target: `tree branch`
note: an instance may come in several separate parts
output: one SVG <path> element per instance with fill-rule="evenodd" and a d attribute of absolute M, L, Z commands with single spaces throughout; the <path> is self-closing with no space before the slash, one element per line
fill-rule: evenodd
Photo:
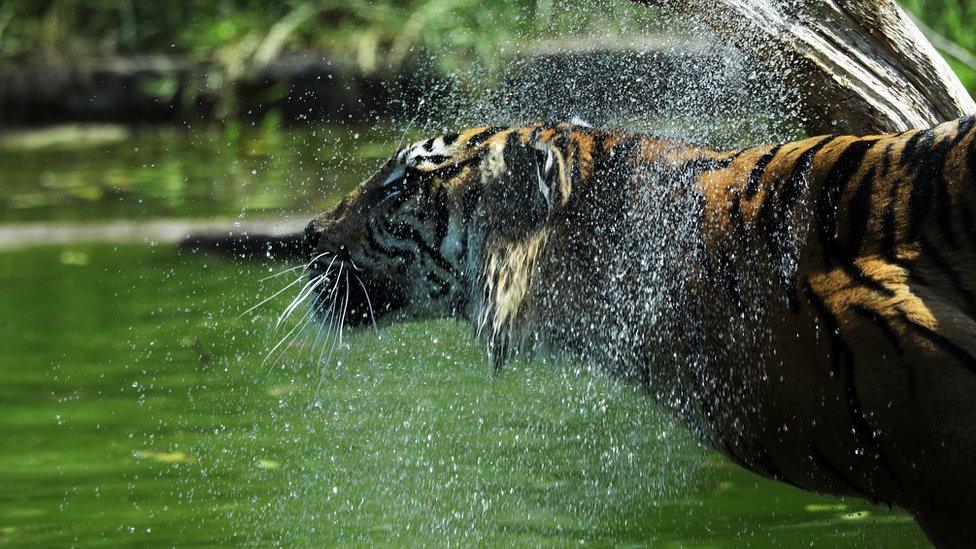
<path fill-rule="evenodd" d="M 632 0 L 636 2 L 676 9 L 703 21 L 730 42 L 748 52 L 767 69 L 802 95 L 801 108 L 807 131 L 812 134 L 845 132 L 860 133 L 895 131 L 928 126 L 976 111 L 976 104 L 950 67 L 902 9 L 891 0 L 805 0 L 799 3 L 776 0 L 712 0 L 706 3 L 687 0 Z"/>

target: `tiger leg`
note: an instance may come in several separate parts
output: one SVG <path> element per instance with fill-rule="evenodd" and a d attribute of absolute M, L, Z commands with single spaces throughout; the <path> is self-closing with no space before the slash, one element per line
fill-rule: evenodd
<path fill-rule="evenodd" d="M 958 300 L 911 278 L 902 267 L 871 259 L 857 261 L 858 272 L 878 282 L 867 286 L 849 277 L 850 273 L 831 272 L 809 281 L 813 293 L 822 296 L 824 311 L 836 320 L 826 338 L 831 340 L 831 354 L 841 353 L 840 363 L 848 363 L 839 377 L 852 434 L 868 455 L 874 456 L 875 467 L 865 475 L 862 469 L 860 486 L 869 488 L 875 499 L 900 505 L 912 512 L 933 542 L 942 547 L 971 546 L 976 539 L 976 352 L 976 322 L 957 305 Z"/>
<path fill-rule="evenodd" d="M 911 501 L 906 505 L 934 544 L 941 547 L 972 547 L 976 539 L 976 321 L 958 306 L 958 300 L 923 284 L 909 283 L 911 292 L 919 298 L 920 304 L 914 304 L 916 315 L 908 314 L 912 307 L 907 307 L 896 317 L 903 326 L 908 349 L 916 369 L 917 410 L 919 435 L 913 459 L 918 471 L 917 491 L 909 495 Z"/>

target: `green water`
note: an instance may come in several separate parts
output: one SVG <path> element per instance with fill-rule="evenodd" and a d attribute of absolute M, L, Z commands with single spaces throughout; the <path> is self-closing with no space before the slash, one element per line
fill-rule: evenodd
<path fill-rule="evenodd" d="M 3 178 L 0 199 L 0 222 L 58 220 L 90 220 L 126 218 L 262 216 L 301 211 L 336 200 L 340 194 L 376 168 L 407 137 L 382 126 L 352 129 L 323 126 L 318 128 L 282 131 L 274 127 L 235 131 L 211 129 L 105 128 L 97 129 L 59 128 L 33 133 L 21 139 L 0 139 L 0 174 Z"/>
<path fill-rule="evenodd" d="M 638 391 L 566 365 L 520 362 L 494 377 L 466 327 L 450 322 L 417 323 L 346 335 L 345 346 L 321 360 L 314 328 L 296 338 L 281 357 L 267 353 L 300 319 L 273 330 L 276 317 L 294 294 L 289 291 L 249 314 L 243 312 L 290 281 L 287 275 L 260 281 L 285 265 L 242 263 L 179 253 L 170 245 L 124 247 L 104 243 L 21 249 L 0 256 L 0 545 L 225 544 L 422 544 L 559 545 L 581 543 L 701 546 L 804 545 L 914 546 L 925 542 L 907 515 L 857 501 L 821 497 L 751 475 L 696 445 L 683 430 L 659 415 Z M 329 202 L 352 175 L 338 172 L 368 169 L 381 140 L 362 140 L 344 150 L 340 165 L 331 152 L 318 163 L 293 161 L 325 149 L 308 132 L 232 137 L 204 134 L 149 134 L 89 147 L 64 145 L 3 151 L 4 191 L 44 198 L 3 204 L 2 220 L 95 219 L 166 215 L 232 216 L 243 212 L 289 211 Z M 73 181 L 94 185 L 103 194 L 62 197 Z M 321 187 L 305 188 L 318 171 L 330 175 Z M 128 178 L 129 187 L 116 190 L 108 173 Z M 184 183 L 172 197 L 164 177 Z M 242 143 L 264 146 L 260 161 Z"/>

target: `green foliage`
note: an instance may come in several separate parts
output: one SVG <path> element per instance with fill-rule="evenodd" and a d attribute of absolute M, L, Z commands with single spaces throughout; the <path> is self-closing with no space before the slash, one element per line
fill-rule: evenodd
<path fill-rule="evenodd" d="M 0 0 L 0 62 L 68 63 L 95 56 L 130 55 L 179 55 L 214 66 L 203 82 L 194 82 L 183 94 L 209 90 L 218 98 L 218 118 L 235 119 L 234 84 L 280 57 L 295 53 L 326 57 L 352 64 L 369 73 L 420 58 L 432 58 L 438 72 L 468 74 L 467 68 L 476 65 L 486 70 L 496 69 L 502 53 L 536 38 L 551 37 L 569 29 L 575 36 L 644 33 L 657 24 L 670 29 L 678 24 L 674 18 L 624 0 L 576 0 L 567 4 L 550 0 L 290 0 L 273 2 L 253 0 Z M 970 23 L 976 20 L 976 0 L 898 0 L 927 26 L 959 47 L 962 53 L 976 52 L 976 33 L 970 32 Z M 976 90 L 976 58 L 954 59 L 949 51 L 950 62 L 969 88 Z M 177 91 L 176 82 L 164 80 L 147 84 L 150 94 L 169 100 Z M 197 97 L 182 97 L 190 105 Z"/>
<path fill-rule="evenodd" d="M 133 0 L 6 0 L 0 4 L 0 60 L 53 60 L 116 54 L 181 54 L 204 60 L 219 59 L 229 64 L 259 55 L 266 57 L 291 51 L 348 56 L 371 70 L 387 59 L 400 62 L 419 49 L 454 51 L 456 64 L 468 63 L 486 43 L 523 29 L 532 19 L 536 2 L 528 0 L 514 2 L 473 0 L 292 0 L 278 3 L 253 0 L 155 0 L 147 3 Z"/>
<path fill-rule="evenodd" d="M 920 22 L 939 35 L 970 53 L 976 52 L 976 33 L 972 33 L 972 27 L 976 19 L 976 0 L 899 0 L 901 4 L 913 14 Z M 947 55 L 950 64 L 970 91 L 976 92 L 976 68 L 971 63 L 966 63 Z"/>

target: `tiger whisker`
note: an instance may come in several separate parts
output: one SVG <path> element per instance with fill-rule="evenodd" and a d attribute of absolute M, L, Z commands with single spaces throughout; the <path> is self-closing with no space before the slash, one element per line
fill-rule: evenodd
<path fill-rule="evenodd" d="M 288 268 L 260 279 L 259 282 L 262 282 L 274 278 L 301 268 L 303 271 L 307 270 L 319 259 L 324 256 L 332 254 L 330 252 L 323 252 L 311 258 L 308 262 Z"/>
<path fill-rule="evenodd" d="M 327 312 L 327 319 L 324 321 L 328 323 L 329 329 L 326 335 L 326 342 L 331 338 L 332 342 L 330 346 L 323 342 L 316 362 L 320 365 L 319 378 L 313 393 L 313 400 L 318 398 L 325 375 L 325 369 L 320 366 L 326 362 L 331 360 L 337 345 L 339 334 L 339 327 L 341 319 L 336 319 L 335 310 L 336 299 L 338 299 L 337 292 L 333 297 Z M 330 338 L 329 333 L 332 334 Z M 338 322 L 333 321 L 338 320 Z"/>
<path fill-rule="evenodd" d="M 309 347 L 307 355 L 305 358 L 310 361 L 312 360 L 312 356 L 315 352 L 320 346 L 322 342 L 323 332 L 325 331 L 327 324 L 326 322 L 318 322 L 319 325 L 315 337 Z M 314 313 L 314 306 L 313 311 Z"/>
<path fill-rule="evenodd" d="M 341 278 L 343 268 L 341 264 L 340 265 L 334 283 L 327 297 L 323 298 L 322 301 L 331 300 L 328 307 L 322 306 L 317 307 L 318 311 L 325 310 L 325 316 L 322 320 L 322 326 L 329 325 L 329 329 L 331 330 L 333 324 L 332 320 L 335 315 L 335 308 L 336 300 L 338 296 L 337 292 Z M 319 361 L 321 361 L 324 350 L 324 345 L 323 347 L 323 351 L 319 356 Z"/>
<path fill-rule="evenodd" d="M 307 264 L 301 264 L 283 270 L 264 277 L 259 279 L 258 282 L 263 282 L 283 275 L 301 268 L 307 268 Z"/>
<path fill-rule="evenodd" d="M 330 326 L 334 327 L 331 345 L 328 346 L 328 349 L 323 345 L 318 358 L 318 363 L 321 365 L 328 361 L 330 361 L 340 340 L 341 336 L 342 316 L 335 318 L 336 322 L 330 322 Z M 324 367 L 320 372 L 319 380 L 314 393 L 316 399 L 320 391 L 322 382 L 324 378 Z M 338 298 L 338 293 L 334 297 L 329 310 L 330 320 L 335 317 L 335 305 Z"/>
<path fill-rule="evenodd" d="M 331 308 L 322 307 L 319 302 L 320 297 L 314 302 L 310 308 L 313 313 L 321 311 L 325 309 L 326 318 L 321 319 L 315 338 L 310 346 L 307 359 L 311 361 L 312 355 L 317 347 L 318 349 L 322 343 L 323 332 L 330 324 L 329 320 L 332 315 Z M 331 274 L 334 258 L 322 276 L 328 278 Z M 338 277 L 336 277 L 336 284 L 334 287 L 338 285 Z"/>
<path fill-rule="evenodd" d="M 350 284 L 348 278 L 348 270 L 346 273 L 346 292 L 342 312 L 339 319 L 339 331 L 338 338 L 341 343 L 344 324 L 344 320 L 346 316 L 347 309 L 349 301 Z"/>
<path fill-rule="evenodd" d="M 276 322 L 275 328 L 279 327 L 287 316 L 291 314 L 311 293 L 315 288 L 308 285 L 314 280 L 320 279 L 324 276 L 327 277 L 337 257 L 333 255 L 333 259 L 326 268 L 324 274 L 313 278 L 306 285 L 286 308 Z M 308 264 L 299 277 L 299 281 L 309 267 L 319 258 L 329 254 L 323 253 L 314 257 Z"/>
<path fill-rule="evenodd" d="M 285 291 L 301 281 L 304 280 L 304 276 L 299 276 L 299 277 L 276 292 L 272 295 L 266 298 L 257 304 L 251 307 L 237 316 L 238 319 L 244 316 L 265 304 L 273 299 Z"/>
<path fill-rule="evenodd" d="M 316 256 L 306 264 L 294 266 L 277 273 L 270 275 L 259 280 L 261 282 L 289 273 L 301 268 L 302 271 L 297 278 L 273 294 L 238 315 L 236 318 L 240 318 L 267 303 L 303 279 L 304 274 L 317 259 L 329 254 L 327 251 Z"/>
<path fill-rule="evenodd" d="M 326 334 L 327 341 L 329 338 L 329 333 L 333 332 L 334 329 L 337 328 L 337 323 L 333 321 L 335 316 L 331 308 L 327 314 L 328 314 L 327 318 L 325 322 L 328 326 L 328 330 Z M 323 341 L 323 345 L 320 349 L 319 355 L 317 359 L 317 363 L 322 364 L 323 360 L 326 355 L 326 346 Z"/>
<path fill-rule="evenodd" d="M 336 293 L 338 289 L 343 269 L 343 266 L 340 264 L 338 271 L 336 275 L 335 282 L 332 287 L 327 298 L 332 300 L 329 309 L 330 314 L 334 308 L 335 304 L 335 298 L 333 297 Z"/>
<path fill-rule="evenodd" d="M 372 323 L 374 329 L 379 335 L 379 332 L 375 318 L 374 312 L 368 292 L 364 284 L 358 275 L 354 275 L 357 281 L 362 289 L 367 302 L 370 319 Z"/>
<path fill-rule="evenodd" d="M 299 293 L 285 309 L 279 317 L 275 325 L 276 330 L 294 310 L 311 295 L 315 288 L 325 281 L 325 277 L 320 275 L 309 280 Z"/>
<path fill-rule="evenodd" d="M 267 354 L 265 358 L 262 362 L 262 366 L 266 365 L 268 361 L 278 348 L 295 333 L 296 330 L 300 327 L 306 326 L 307 322 L 302 322 L 297 324 L 287 333 L 279 341 Z M 303 321 L 306 319 L 303 317 Z"/>

